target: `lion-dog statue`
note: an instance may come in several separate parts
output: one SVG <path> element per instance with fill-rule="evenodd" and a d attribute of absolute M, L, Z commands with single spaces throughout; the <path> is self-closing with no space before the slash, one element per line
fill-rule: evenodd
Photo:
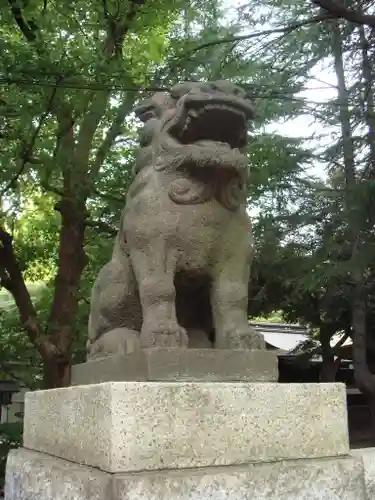
<path fill-rule="evenodd" d="M 145 124 L 139 136 L 140 148 L 135 163 L 135 178 L 128 192 L 111 261 L 102 268 L 93 287 L 89 322 L 88 359 L 133 351 L 138 348 L 157 347 L 211 347 L 229 349 L 264 348 L 264 338 L 252 330 L 247 321 L 248 287 L 252 250 L 251 226 L 246 210 L 247 176 L 247 123 L 253 116 L 254 110 L 243 89 L 226 81 L 206 83 L 183 83 L 175 85 L 168 94 L 159 92 L 136 108 L 135 114 Z"/>

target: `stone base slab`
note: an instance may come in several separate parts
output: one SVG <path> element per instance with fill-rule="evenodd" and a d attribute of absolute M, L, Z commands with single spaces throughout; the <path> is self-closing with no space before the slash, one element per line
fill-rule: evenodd
<path fill-rule="evenodd" d="M 117 381 L 204 381 L 208 382 L 223 381 L 273 382 L 278 380 L 278 362 L 275 353 L 265 350 L 188 349 L 150 348 L 130 353 L 95 359 L 72 367 L 72 385 L 81 385 Z"/>
<path fill-rule="evenodd" d="M 5 500 L 114 500 L 112 493 L 113 488 L 111 475 L 92 468 L 86 467 L 47 455 L 20 448 L 20 449 L 10 451 L 7 459 L 5 485 Z"/>
<path fill-rule="evenodd" d="M 6 472 L 6 500 L 194 500 L 202 499 L 215 500 L 368 500 L 365 491 L 363 468 L 362 461 L 351 457 L 290 461 L 236 466 L 154 472 L 150 473 L 124 474 L 109 474 L 87 467 L 78 465 L 43 454 L 23 449 L 10 451 Z"/>
<path fill-rule="evenodd" d="M 113 382 L 26 393 L 25 399 L 24 429 L 23 440 L 25 448 L 45 453 L 113 473 L 150 470 L 220 466 L 288 459 L 312 458 L 345 455 L 349 452 L 345 384 L 292 384 L 258 383 Z"/>
<path fill-rule="evenodd" d="M 350 451 L 351 455 L 360 459 L 363 461 L 367 494 L 369 500 L 375 498 L 375 447 L 370 447 L 368 448 L 363 448 L 353 449 Z"/>

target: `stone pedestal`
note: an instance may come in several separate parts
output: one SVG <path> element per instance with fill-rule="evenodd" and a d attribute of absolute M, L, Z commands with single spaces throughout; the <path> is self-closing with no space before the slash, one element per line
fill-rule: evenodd
<path fill-rule="evenodd" d="M 280 461 L 272 463 L 249 464 L 236 466 L 188 469 L 188 470 L 154 471 L 146 473 L 137 473 L 109 474 L 90 467 L 82 466 L 48 455 L 24 449 L 11 451 L 7 466 L 6 489 L 6 500 L 319 500 L 369 500 L 373 497 L 366 497 L 363 479 L 363 466 L 361 460 L 350 457 L 325 459 Z"/>
<path fill-rule="evenodd" d="M 303 500 L 366 500 L 362 459 L 349 456 L 345 387 L 341 384 L 309 384 L 178 382 L 109 382 L 26 394 L 25 407 L 24 448 L 10 453 L 6 475 L 6 500 L 13 500 L 230 500 Z"/>
<path fill-rule="evenodd" d="M 123 354 L 89 361 L 72 367 L 72 385 L 81 385 L 115 381 L 221 381 L 273 382 L 278 380 L 278 361 L 275 353 L 265 350 L 187 349 L 150 348 L 127 354 Z"/>
<path fill-rule="evenodd" d="M 363 462 L 364 467 L 365 479 L 367 494 L 367 498 L 370 500 L 375 498 L 375 448 L 371 447 L 370 448 L 354 449 L 350 451 L 352 456 L 360 458 Z"/>

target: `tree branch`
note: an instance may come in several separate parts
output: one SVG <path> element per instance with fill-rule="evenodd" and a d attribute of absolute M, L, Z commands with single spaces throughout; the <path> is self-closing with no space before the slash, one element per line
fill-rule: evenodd
<path fill-rule="evenodd" d="M 85 116 L 80 127 L 80 131 L 77 138 L 76 159 L 77 165 L 83 167 L 88 166 L 89 159 L 93 138 L 105 110 L 110 92 L 109 90 L 103 90 L 97 92 L 92 99 L 90 109 Z"/>
<path fill-rule="evenodd" d="M 87 113 L 80 128 L 80 132 L 78 137 L 77 154 L 77 163 L 88 166 L 90 152 L 92 147 L 92 143 L 95 133 L 105 111 L 108 103 L 108 99 L 111 91 L 107 88 L 100 91 L 94 96 L 91 102 L 90 109 Z M 139 9 L 139 2 L 132 1 L 128 12 L 123 20 L 118 20 L 109 14 L 106 3 L 104 3 L 105 14 L 108 16 L 108 25 L 107 36 L 103 47 L 103 51 L 106 62 L 109 63 L 112 57 L 118 55 L 123 44 L 126 35 L 129 31 L 132 23 Z M 119 107 L 118 116 L 106 137 L 98 152 L 91 170 L 91 177 L 93 177 L 100 167 L 104 160 L 105 156 L 117 135 L 112 139 L 112 135 L 119 129 L 122 123 L 118 126 L 118 122 L 125 111 L 125 119 L 127 109 L 124 101 L 124 105 Z"/>
<path fill-rule="evenodd" d="M 102 143 L 99 147 L 97 151 L 96 156 L 91 168 L 90 173 L 90 178 L 95 178 L 101 167 L 107 155 L 119 134 L 121 133 L 121 129 L 125 119 L 128 114 L 131 110 L 132 106 L 134 102 L 134 95 L 126 94 L 122 103 L 117 110 L 117 114 L 108 131 Z"/>
<path fill-rule="evenodd" d="M 112 194 L 104 193 L 100 192 L 99 190 L 95 189 L 94 192 L 96 195 L 105 200 L 108 200 L 123 206 L 125 202 L 125 196 L 123 197 L 118 197 Z"/>
<path fill-rule="evenodd" d="M 56 116 L 57 121 L 56 144 L 53 155 L 54 159 L 61 167 L 63 176 L 64 190 L 66 195 L 74 196 L 72 192 L 75 183 L 72 183 L 72 177 L 74 166 L 75 140 L 74 131 L 75 120 L 73 115 L 73 111 L 70 105 L 59 98 L 55 103 L 53 110 Z"/>
<path fill-rule="evenodd" d="M 26 380 L 20 376 L 15 373 L 9 366 L 8 362 L 1 360 L 0 365 L 0 372 L 2 372 L 8 376 L 10 378 L 15 381 L 19 383 L 22 388 L 24 387 L 28 389 L 32 389 L 29 385 L 29 381 Z"/>
<path fill-rule="evenodd" d="M 145 1 L 141 1 L 131 0 L 129 9 L 124 19 L 120 20 L 116 19 L 116 16 L 110 15 L 106 1 L 103 4 L 104 14 L 107 19 L 108 26 L 107 37 L 105 42 L 103 51 L 106 58 L 109 58 L 114 55 L 116 56 L 121 55 L 121 49 L 126 35 L 130 29 L 131 25 L 137 14 L 141 5 L 145 4 Z"/>
<path fill-rule="evenodd" d="M 49 340 L 44 334 L 38 318 L 28 290 L 24 281 L 23 276 L 15 255 L 11 236 L 4 228 L 0 227 L 0 284 L 6 288 L 12 295 L 17 306 L 22 324 L 27 332 L 31 342 L 37 348 L 43 359 L 45 359 L 52 354 L 58 354 L 57 348 Z"/>
<path fill-rule="evenodd" d="M 47 104 L 46 109 L 42 114 L 39 120 L 37 125 L 34 130 L 28 143 L 24 144 L 20 156 L 20 164 L 15 175 L 13 177 L 0 192 L 0 198 L 11 188 L 15 185 L 18 180 L 23 173 L 28 162 L 31 162 L 33 150 L 37 139 L 44 124 L 48 116 L 51 111 L 53 103 L 57 90 L 57 86 L 53 89 Z"/>
<path fill-rule="evenodd" d="M 336 0 L 312 0 L 313 3 L 332 15 L 332 16 L 344 19 L 355 24 L 364 25 L 375 27 L 375 16 L 371 15 L 367 15 L 352 9 L 348 9 L 341 3 Z"/>
<path fill-rule="evenodd" d="M 249 34 L 230 37 L 209 41 L 201 44 L 184 53 L 181 57 L 177 57 L 179 61 L 190 56 L 196 52 L 216 45 L 248 40 L 255 38 L 279 33 L 283 33 L 285 34 L 290 33 L 302 27 L 308 26 L 332 18 L 332 14 L 324 13 L 302 21 L 290 24 L 289 25 L 262 31 L 258 31 Z"/>
<path fill-rule="evenodd" d="M 20 30 L 27 40 L 29 42 L 34 44 L 37 40 L 37 34 L 40 30 L 33 20 L 28 22 L 24 16 L 18 0 L 8 0 L 11 10 L 14 19 Z"/>
<path fill-rule="evenodd" d="M 118 230 L 112 227 L 108 224 L 104 222 L 100 221 L 85 220 L 87 221 L 85 223 L 87 227 L 91 227 L 96 229 L 101 233 L 107 234 L 112 236 L 116 236 L 118 231 Z"/>

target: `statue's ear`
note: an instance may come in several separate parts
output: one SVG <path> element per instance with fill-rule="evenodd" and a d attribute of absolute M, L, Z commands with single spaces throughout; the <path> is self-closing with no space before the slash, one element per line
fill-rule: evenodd
<path fill-rule="evenodd" d="M 151 100 L 153 99 L 147 99 L 140 103 L 134 110 L 135 115 L 144 123 L 145 123 L 152 118 L 156 118 L 157 116 L 157 107 L 153 101 Z"/>
<path fill-rule="evenodd" d="M 196 90 L 195 89 L 199 90 L 200 85 L 194 82 L 184 82 L 175 85 L 171 88 L 170 93 L 173 98 L 178 99 L 192 90 Z"/>
<path fill-rule="evenodd" d="M 160 118 L 165 111 L 175 107 L 176 102 L 170 94 L 166 92 L 156 92 L 152 97 L 145 100 L 140 103 L 134 110 L 135 115 L 142 121 L 145 123 L 152 118 Z"/>
<path fill-rule="evenodd" d="M 161 121 L 156 118 L 150 118 L 140 131 L 139 134 L 139 143 L 141 147 L 144 147 L 148 146 L 151 142 L 154 136 L 159 132 L 160 128 L 160 122 Z"/>

